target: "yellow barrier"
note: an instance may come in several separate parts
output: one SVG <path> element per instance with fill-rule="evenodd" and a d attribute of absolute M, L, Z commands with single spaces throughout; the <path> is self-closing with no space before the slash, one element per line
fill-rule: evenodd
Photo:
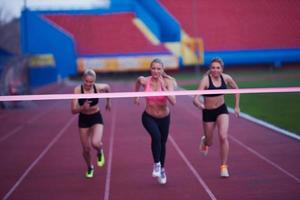
<path fill-rule="evenodd" d="M 197 64 L 202 65 L 204 64 L 204 44 L 202 39 L 200 38 L 193 38 L 187 37 L 181 40 L 181 53 L 184 65 L 195 65 Z"/>

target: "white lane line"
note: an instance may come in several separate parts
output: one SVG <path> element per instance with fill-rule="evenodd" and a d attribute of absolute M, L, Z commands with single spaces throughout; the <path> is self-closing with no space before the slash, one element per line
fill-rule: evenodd
<path fill-rule="evenodd" d="M 40 154 L 31 164 L 17 181 L 13 186 L 5 195 L 3 198 L 3 200 L 4 200 L 8 199 L 11 195 L 17 188 L 22 182 L 30 172 L 36 165 L 46 154 L 49 150 L 60 138 L 67 129 L 73 122 L 76 118 L 76 116 L 73 116 L 68 122 L 61 130 L 56 136 L 56 137 L 52 139 L 52 140 L 47 146 Z"/>
<path fill-rule="evenodd" d="M 245 113 L 241 112 L 240 113 L 240 117 L 241 117 L 250 121 L 254 123 L 258 124 L 262 126 L 270 129 L 277 132 L 278 133 L 288 136 L 295 139 L 300 140 L 300 136 L 295 133 L 289 131 L 278 127 L 274 125 L 260 119 L 254 117 Z M 234 109 L 228 107 L 229 112 L 234 113 Z M 178 87 L 181 90 L 185 90 L 184 88 Z M 192 98 L 194 97 L 190 95 L 189 95 L 188 96 Z"/>
<path fill-rule="evenodd" d="M 300 136 L 295 133 L 289 131 L 278 127 L 274 125 L 264 121 L 251 116 L 245 113 L 242 113 L 241 111 L 240 116 L 241 117 L 255 123 L 268 128 L 272 130 L 282 134 L 288 136 L 297 140 L 300 141 Z M 228 107 L 229 112 L 234 113 L 234 109 Z"/>
<path fill-rule="evenodd" d="M 116 113 L 117 109 L 115 106 L 114 109 L 112 111 L 112 122 L 110 134 L 109 149 L 109 155 L 108 159 L 107 172 L 106 176 L 105 185 L 104 200 L 109 200 L 110 191 L 110 187 L 111 173 L 112 164 L 113 150 L 114 140 L 116 124 Z"/>
<path fill-rule="evenodd" d="M 277 164 L 267 158 L 256 151 L 254 150 L 250 147 L 246 145 L 236 138 L 230 135 L 229 136 L 230 140 L 231 139 L 240 145 L 244 148 L 258 157 L 274 167 L 288 176 L 295 180 L 299 183 L 300 183 L 300 179 L 298 178 L 294 175 L 281 167 Z M 192 109 L 184 109 L 192 115 L 197 118 L 199 118 L 199 116 L 194 112 L 190 110 Z"/>
<path fill-rule="evenodd" d="M 300 183 L 300 179 L 298 178 L 294 175 L 290 173 L 281 167 L 277 164 L 265 157 L 250 147 L 240 141 L 234 137 L 229 135 L 230 140 L 231 139 L 238 144 L 244 148 L 258 157 L 274 167 L 275 168 L 279 170 L 280 171 L 293 179 L 299 183 Z"/>
<path fill-rule="evenodd" d="M 11 131 L 10 131 L 5 135 L 1 137 L 0 138 L 0 143 L 4 142 L 6 139 L 12 136 L 17 133 L 22 129 L 23 129 L 25 124 L 31 124 L 33 123 L 44 115 L 48 113 L 50 109 L 52 109 L 55 105 L 56 107 L 57 103 L 54 104 L 50 106 L 52 107 L 46 109 L 45 112 L 40 113 L 38 114 L 34 117 L 30 119 L 26 122 L 23 124 L 18 126 Z"/>
<path fill-rule="evenodd" d="M 10 130 L 7 134 L 0 138 L 0 143 L 1 143 L 11 136 L 15 134 L 21 130 L 23 129 L 23 125 L 21 125 L 15 128 L 11 131 Z"/>
<path fill-rule="evenodd" d="M 205 182 L 201 177 L 197 171 L 190 162 L 180 148 L 175 141 L 172 136 L 169 136 L 171 142 L 174 147 L 183 160 L 194 175 L 198 181 L 202 186 L 204 189 L 208 194 L 212 200 L 216 200 L 217 199 L 214 195 L 213 193 Z"/>

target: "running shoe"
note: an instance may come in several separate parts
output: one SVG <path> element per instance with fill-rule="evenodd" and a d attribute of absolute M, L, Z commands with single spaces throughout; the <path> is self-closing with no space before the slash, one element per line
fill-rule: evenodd
<path fill-rule="evenodd" d="M 205 136 L 203 136 L 201 137 L 200 146 L 199 148 L 201 152 L 204 156 L 207 156 L 208 154 L 208 145 L 205 145 L 205 138 L 206 140 Z"/>
<path fill-rule="evenodd" d="M 158 178 L 158 182 L 161 184 L 166 184 L 167 182 L 167 178 L 166 173 L 164 168 L 162 168 L 161 171 L 160 176 Z"/>
<path fill-rule="evenodd" d="M 94 174 L 94 167 L 92 164 L 91 168 L 90 166 L 86 172 L 85 177 L 88 178 L 93 178 Z"/>
<path fill-rule="evenodd" d="M 229 177 L 228 166 L 226 165 L 221 165 L 220 170 L 220 176 L 224 178 L 225 178 Z"/>
<path fill-rule="evenodd" d="M 161 173 L 161 165 L 159 161 L 158 163 L 154 163 L 153 167 L 152 176 L 153 177 L 159 177 Z"/>
<path fill-rule="evenodd" d="M 105 163 L 105 159 L 103 149 L 101 149 L 99 153 L 98 151 L 97 158 L 97 164 L 99 167 L 103 167 Z"/>

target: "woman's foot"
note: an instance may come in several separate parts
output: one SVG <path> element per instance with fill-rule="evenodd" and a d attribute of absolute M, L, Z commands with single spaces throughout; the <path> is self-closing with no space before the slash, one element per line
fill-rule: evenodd
<path fill-rule="evenodd" d="M 164 168 L 162 168 L 161 171 L 160 176 L 158 178 L 158 182 L 161 184 L 166 184 L 167 182 L 167 178 L 166 173 Z"/>
<path fill-rule="evenodd" d="M 98 153 L 97 156 L 97 164 L 99 167 L 103 167 L 105 163 L 105 161 L 104 152 L 102 148 L 101 149 Z"/>
<path fill-rule="evenodd" d="M 93 178 L 94 174 L 94 167 L 92 164 L 87 170 L 85 176 L 87 178 Z"/>
<path fill-rule="evenodd" d="M 207 137 L 203 136 L 202 135 L 199 148 L 201 152 L 204 156 L 207 156 L 208 152 L 208 145 L 205 144 L 205 140 L 206 138 Z"/>
<path fill-rule="evenodd" d="M 220 171 L 220 175 L 222 178 L 226 178 L 229 177 L 228 166 L 224 164 L 222 166 L 221 164 Z"/>
<path fill-rule="evenodd" d="M 152 176 L 153 177 L 159 177 L 161 173 L 161 164 L 159 161 L 158 163 L 154 163 L 153 167 Z"/>

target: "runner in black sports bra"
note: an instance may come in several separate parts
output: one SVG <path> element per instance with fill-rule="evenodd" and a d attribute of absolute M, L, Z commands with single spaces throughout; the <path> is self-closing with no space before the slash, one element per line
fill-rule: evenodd
<path fill-rule="evenodd" d="M 96 150 L 97 154 L 97 164 L 99 167 L 103 167 L 105 162 L 102 139 L 103 133 L 103 127 L 104 129 L 102 114 L 101 116 L 99 105 L 98 107 L 99 99 L 97 98 L 85 98 L 81 99 L 73 99 L 71 103 L 71 112 L 74 114 L 79 114 L 78 121 L 79 132 L 80 136 L 80 140 L 82 147 L 82 154 L 85 161 L 87 165 L 87 170 L 85 173 L 86 178 L 92 178 L 94 174 L 94 168 L 93 163 L 91 157 L 91 151 L 92 149 Z M 100 83 L 96 84 L 96 73 L 91 69 L 87 69 L 84 73 L 82 78 L 83 84 L 79 85 L 74 88 L 74 93 L 82 96 L 84 94 L 98 93 L 99 91 L 104 92 L 110 92 L 110 87 L 108 84 Z M 109 111 L 111 107 L 110 99 L 106 99 L 106 104 L 105 108 Z"/>
<path fill-rule="evenodd" d="M 98 104 L 99 100 L 98 98 L 92 98 L 88 99 L 79 99 L 78 102 L 81 107 L 83 105 L 85 101 L 89 101 L 90 102 L 90 106 L 93 106 Z M 97 93 L 97 90 L 95 85 L 93 85 L 94 93 Z M 83 85 L 81 85 L 81 93 L 84 93 Z"/>
<path fill-rule="evenodd" d="M 103 124 L 103 119 L 101 114 L 100 111 L 98 111 L 92 114 L 85 114 L 81 112 L 80 111 L 79 117 L 78 124 L 80 128 L 87 128 L 91 127 L 95 124 Z M 78 99 L 78 103 L 81 107 L 83 105 L 85 101 L 86 101 L 90 102 L 90 106 L 94 106 L 98 104 L 99 100 L 98 98 L 90 98 L 88 99 Z M 94 93 L 97 93 L 97 90 L 95 84 L 93 85 Z M 83 85 L 81 85 L 81 93 L 84 93 Z"/>
<path fill-rule="evenodd" d="M 229 152 L 228 132 L 229 122 L 229 117 L 227 107 L 225 103 L 224 94 L 208 94 L 204 96 L 204 101 L 199 100 L 199 95 L 195 95 L 193 103 L 198 108 L 202 109 L 203 129 L 203 136 L 201 137 L 199 149 L 205 155 L 207 155 L 209 147 L 212 145 L 214 131 L 217 127 L 219 136 L 220 146 L 220 160 L 221 158 L 220 175 L 222 177 L 229 177 L 228 167 L 227 164 Z M 223 73 L 224 65 L 224 61 L 220 58 L 213 58 L 210 63 L 208 75 L 203 77 L 198 86 L 198 91 L 209 90 L 214 90 L 227 89 L 227 85 L 233 89 L 238 89 L 237 85 L 230 75 Z M 236 116 L 239 116 L 240 109 L 239 106 L 239 94 L 235 94 L 235 106 L 234 110 Z M 212 80 L 216 80 L 220 86 L 216 88 Z"/>
<path fill-rule="evenodd" d="M 217 119 L 219 115 L 224 114 L 228 114 L 228 112 L 227 107 L 225 103 L 224 103 L 218 107 L 214 109 L 203 109 L 203 121 L 206 122 L 216 122 Z M 209 81 L 209 88 L 208 86 L 207 90 L 226 89 L 227 89 L 227 86 L 222 75 L 220 75 L 221 81 L 221 86 L 219 87 L 215 87 L 215 85 L 213 83 L 210 75 L 208 75 Z M 224 95 L 222 94 L 207 94 L 202 96 L 209 97 L 214 97 Z"/>
<path fill-rule="evenodd" d="M 220 75 L 221 81 L 221 86 L 219 87 L 215 87 L 213 83 L 210 75 L 208 75 L 209 81 L 209 88 L 208 86 L 207 90 L 224 89 L 227 89 L 227 86 L 222 75 Z M 207 95 L 202 95 L 206 97 L 211 97 L 223 95 L 224 94 L 205 94 Z"/>

